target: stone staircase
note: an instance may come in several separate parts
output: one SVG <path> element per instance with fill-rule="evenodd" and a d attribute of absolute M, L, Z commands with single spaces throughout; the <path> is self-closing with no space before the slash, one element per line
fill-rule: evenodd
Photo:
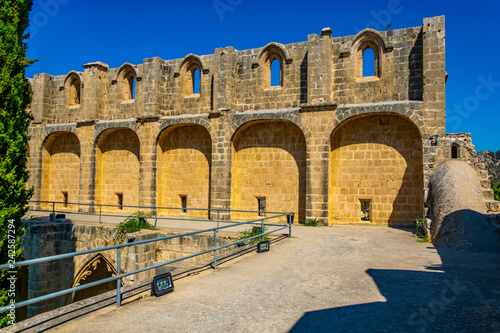
<path fill-rule="evenodd" d="M 488 172 L 485 167 L 484 163 L 476 163 L 475 168 L 486 199 L 486 204 L 489 212 L 494 213 L 500 213 L 500 202 L 494 200 L 494 193 L 491 187 L 490 180 L 488 176 Z"/>

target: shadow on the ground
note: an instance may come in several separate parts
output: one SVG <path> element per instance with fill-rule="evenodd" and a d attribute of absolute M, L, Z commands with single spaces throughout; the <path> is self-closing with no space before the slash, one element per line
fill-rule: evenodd
<path fill-rule="evenodd" d="M 370 269 L 366 271 L 377 285 L 386 302 L 380 302 L 352 305 L 307 312 L 300 318 L 289 332 L 462 332 L 500 332 L 500 270 L 499 253 L 468 253 L 441 249 L 437 249 L 443 264 L 437 267 L 428 267 L 428 271 L 414 271 Z"/>

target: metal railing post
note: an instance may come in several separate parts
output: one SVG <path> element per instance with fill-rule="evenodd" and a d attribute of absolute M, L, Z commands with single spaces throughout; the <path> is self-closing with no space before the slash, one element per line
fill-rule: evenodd
<path fill-rule="evenodd" d="M 264 241 L 264 219 L 262 219 L 261 222 L 261 235 L 262 233 L 261 237 L 261 241 Z"/>
<path fill-rule="evenodd" d="M 214 230 L 214 270 L 217 269 L 217 249 L 216 251 L 217 245 L 217 230 L 218 229 Z"/>
<path fill-rule="evenodd" d="M 157 212 L 157 208 L 155 205 L 155 225 L 154 226 L 156 230 L 157 227 L 157 214 L 158 216 Z"/>
<path fill-rule="evenodd" d="M 289 225 L 289 236 L 287 237 L 291 238 L 292 236 L 292 226 L 294 218 L 294 213 L 289 213 L 287 216 L 287 221 Z"/>
<path fill-rule="evenodd" d="M 117 282 L 117 307 L 120 307 L 121 305 L 121 279 L 119 279 L 115 282 Z M 119 247 L 117 250 L 117 275 L 120 275 L 121 273 L 121 252 Z"/>
<path fill-rule="evenodd" d="M 217 208 L 217 227 L 219 227 L 219 211 Z"/>
<path fill-rule="evenodd" d="M 99 223 L 102 223 L 101 219 L 102 207 L 103 206 L 99 205 Z"/>
<path fill-rule="evenodd" d="M 51 213 L 55 214 L 55 202 L 52 202 L 53 206 L 53 212 Z"/>

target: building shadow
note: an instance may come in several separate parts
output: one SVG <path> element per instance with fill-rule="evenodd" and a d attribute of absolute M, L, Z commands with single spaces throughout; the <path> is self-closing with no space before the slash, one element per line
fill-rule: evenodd
<path fill-rule="evenodd" d="M 409 100 L 413 100 L 422 101 L 423 99 L 422 92 L 423 94 L 423 33 L 422 29 L 421 29 L 408 56 L 408 68 L 409 72 L 408 89 L 408 96 Z"/>
<path fill-rule="evenodd" d="M 28 260 L 68 253 L 75 252 L 77 237 L 74 232 L 71 221 L 67 219 L 67 222 L 61 223 L 43 223 L 31 221 L 23 221 L 23 225 L 26 231 L 22 239 L 23 257 Z M 31 265 L 20 270 L 20 275 L 21 279 L 18 286 L 21 292 L 17 301 L 24 301 L 26 298 L 31 299 L 71 287 L 73 280 L 75 268 L 72 257 L 63 259 Z M 32 317 L 68 304 L 70 300 L 68 295 L 64 295 L 19 308 L 18 307 L 19 320 Z"/>
<path fill-rule="evenodd" d="M 462 252 L 436 247 L 429 243 L 429 248 L 436 249 L 442 261 L 442 265 L 426 267 L 426 271 L 368 269 L 366 272 L 373 280 L 386 301 L 358 304 L 307 312 L 294 325 L 290 332 L 500 332 L 500 252 Z"/>

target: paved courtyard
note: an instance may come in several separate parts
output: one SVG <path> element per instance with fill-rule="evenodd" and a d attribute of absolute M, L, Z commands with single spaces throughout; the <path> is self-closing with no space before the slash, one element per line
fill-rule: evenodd
<path fill-rule="evenodd" d="M 500 257 L 498 253 L 463 253 L 436 249 L 432 244 L 418 242 L 410 230 L 380 227 L 337 226 L 333 227 L 308 227 L 298 226 L 293 228 L 293 237 L 272 244 L 270 252 L 258 254 L 254 252 L 220 264 L 217 270 L 205 269 L 198 274 L 175 280 L 175 292 L 160 297 L 138 296 L 128 299 L 122 307 L 109 306 L 76 318 L 51 328 L 50 332 L 302 332 L 500 332 Z"/>

